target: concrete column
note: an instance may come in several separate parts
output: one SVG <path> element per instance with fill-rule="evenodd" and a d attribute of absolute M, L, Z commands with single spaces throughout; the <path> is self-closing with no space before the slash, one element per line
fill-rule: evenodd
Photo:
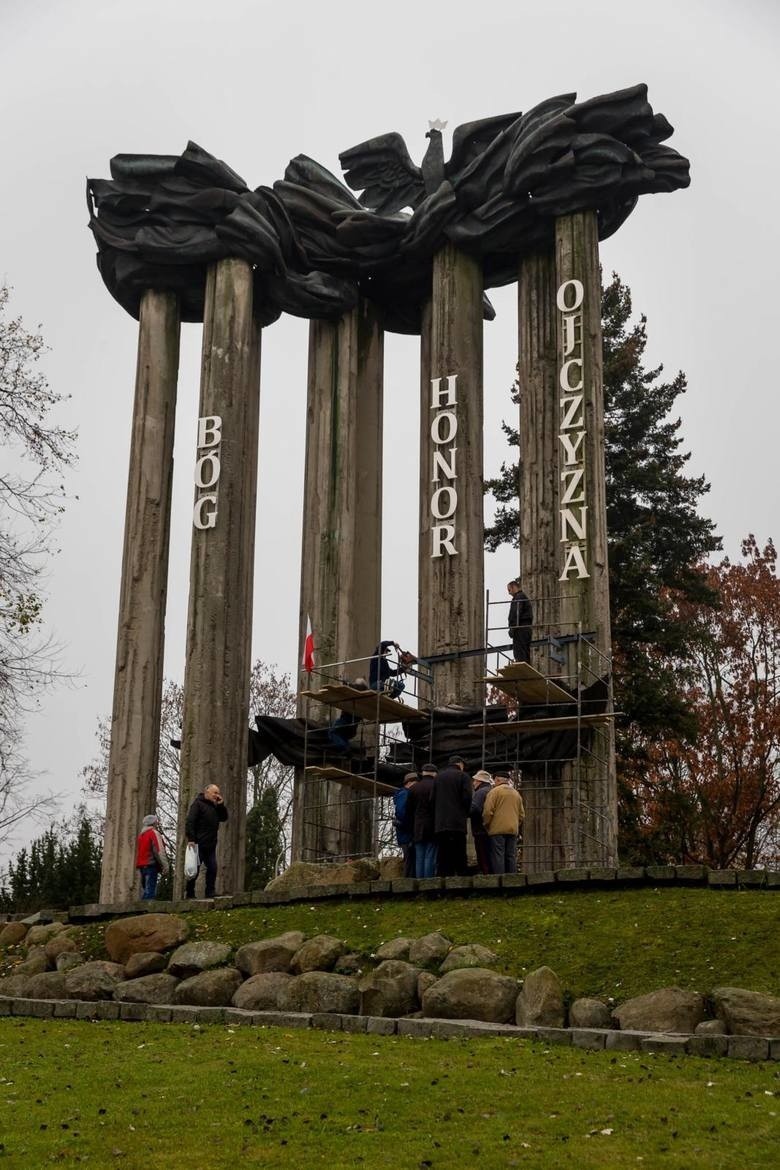
<path fill-rule="evenodd" d="M 484 643 L 483 355 L 482 272 L 480 262 L 448 244 L 434 257 L 431 308 L 424 313 L 421 349 L 420 507 L 418 652 L 421 657 L 478 647 Z M 481 704 L 484 661 L 478 656 L 437 666 L 434 671 L 436 703 Z"/>
<path fill-rule="evenodd" d="M 558 441 L 559 523 L 558 577 L 562 595 L 560 616 L 564 628 L 572 628 L 579 622 L 583 631 L 595 631 L 595 647 L 579 644 L 579 663 L 569 660 L 586 686 L 597 674 L 609 679 L 611 708 L 611 636 L 607 545 L 602 358 L 601 293 L 596 212 L 588 211 L 557 218 L 555 238 L 556 321 L 559 370 L 559 437 Z M 617 860 L 617 798 L 613 724 L 594 736 L 592 753 L 584 753 L 574 773 L 579 799 L 565 837 L 574 843 L 581 863 L 611 865 Z"/>
<path fill-rule="evenodd" d="M 219 830 L 217 893 L 237 892 L 243 890 L 250 662 L 256 470 L 259 404 L 259 338 L 252 314 L 252 267 L 243 260 L 227 259 L 214 264 L 208 273 L 204 314 L 199 418 L 221 420 L 199 427 L 198 458 L 213 457 L 200 467 L 201 488 L 196 486 L 192 539 L 180 783 L 180 846 L 184 839 L 184 817 L 193 798 L 211 782 L 220 784 L 230 818 Z M 180 865 L 176 889 L 182 889 Z"/>
<path fill-rule="evenodd" d="M 371 303 L 363 299 L 356 309 L 336 322 L 310 321 L 305 479 L 302 551 L 299 664 L 302 656 L 307 614 L 311 618 L 316 649 L 316 666 L 362 658 L 341 671 L 351 678 L 367 675 L 371 653 L 380 637 L 383 366 L 383 333 Z M 368 853 L 372 850 L 373 810 L 370 800 L 358 800 L 355 793 L 333 782 L 305 781 L 300 773 L 296 778 L 292 856 L 299 861 Z M 336 710 L 308 706 L 310 718 L 335 719 Z M 326 681 L 315 674 L 311 681 L 316 687 Z M 302 716 L 308 708 L 299 702 Z"/>
<path fill-rule="evenodd" d="M 100 893 L 101 903 L 124 902 L 138 897 L 134 842 L 143 816 L 154 810 L 156 798 L 163 668 L 174 429 L 181 317 L 175 294 L 148 290 L 141 301 L 133 423 L 128 480 L 103 856 Z"/>
<path fill-rule="evenodd" d="M 522 478 L 520 489 L 520 568 L 524 590 L 533 601 L 535 636 L 560 629 L 560 586 L 557 580 L 559 572 L 558 466 L 557 455 L 559 416 L 554 254 L 552 250 L 522 260 L 518 283 L 519 364 L 518 368 L 520 459 Z M 568 766 L 552 762 L 544 775 L 525 774 L 522 780 L 526 817 L 523 829 L 523 870 L 531 872 L 561 868 L 566 861 L 561 845 L 563 828 L 564 772 Z M 563 673 L 566 668 L 551 661 L 546 651 L 533 649 L 532 664 L 544 674 Z"/>

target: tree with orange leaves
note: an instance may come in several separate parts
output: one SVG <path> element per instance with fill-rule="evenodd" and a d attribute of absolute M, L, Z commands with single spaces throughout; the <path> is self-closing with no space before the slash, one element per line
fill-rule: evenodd
<path fill-rule="evenodd" d="M 761 549 L 752 534 L 742 544 L 742 561 L 733 565 L 728 559 L 706 570 L 709 585 L 720 597 L 719 608 L 678 602 L 693 633 L 691 681 L 683 693 L 699 731 L 693 740 L 668 739 L 645 743 L 645 758 L 629 781 L 635 797 L 635 819 L 630 847 L 636 861 L 701 862 L 719 868 L 770 865 L 780 861 L 780 580 L 777 574 L 777 552 L 771 540 Z"/>

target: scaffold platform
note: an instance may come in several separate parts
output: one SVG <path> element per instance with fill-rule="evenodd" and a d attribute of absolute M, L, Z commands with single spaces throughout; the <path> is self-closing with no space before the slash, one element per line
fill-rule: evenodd
<path fill-rule="evenodd" d="M 545 717 L 505 722 L 490 723 L 489 728 L 490 734 L 497 732 L 507 736 L 519 733 L 542 733 L 553 731 L 576 730 L 581 727 L 600 727 L 608 725 L 610 721 L 614 719 L 616 713 L 602 712 L 604 713 Z M 474 729 L 481 729 L 484 724 L 477 723 L 468 725 Z"/>
<path fill-rule="evenodd" d="M 300 692 L 302 697 L 332 707 L 336 707 L 357 715 L 367 721 L 378 723 L 395 723 L 429 719 L 429 713 L 406 705 L 382 692 L 357 688 L 344 684 L 330 684 L 316 690 L 305 690 Z"/>
<path fill-rule="evenodd" d="M 576 697 L 560 686 L 552 679 L 542 674 L 529 664 L 524 662 L 513 662 L 499 669 L 496 674 L 483 677 L 481 681 L 486 685 L 490 685 L 523 703 L 538 704 L 576 703 Z"/>
<path fill-rule="evenodd" d="M 391 797 L 398 791 L 396 787 L 374 779 L 373 777 L 352 773 L 334 766 L 324 765 L 320 766 L 309 766 L 304 769 L 307 779 L 321 779 L 342 784 L 356 791 L 363 792 L 376 796 Z"/>

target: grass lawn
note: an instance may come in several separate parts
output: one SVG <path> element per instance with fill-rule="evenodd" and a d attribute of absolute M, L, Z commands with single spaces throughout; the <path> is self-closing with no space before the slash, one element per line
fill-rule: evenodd
<path fill-rule="evenodd" d="M 780 1070 L 777 1066 L 541 1047 L 519 1040 L 444 1041 L 263 1029 L 0 1019 L 0 1165 L 11 1170 L 34 1170 L 45 1165 L 210 1170 L 239 1166 L 306 1168 L 313 1166 L 448 1170 L 452 1168 L 646 1168 L 650 1170 L 765 1170 L 777 1164 Z"/>
<path fill-rule="evenodd" d="M 502 897 L 476 896 L 430 900 L 422 897 L 390 901 L 344 900 L 191 914 L 193 937 L 230 942 L 235 945 L 298 928 L 308 934 L 327 932 L 345 940 L 355 950 L 371 953 L 381 942 L 398 935 L 418 936 L 439 928 L 456 943 L 479 942 L 493 949 L 501 957 L 498 969 L 519 977 L 545 963 L 557 972 L 570 994 L 622 1000 L 663 986 L 676 985 L 706 993 L 718 985 L 735 985 L 772 994 L 780 994 L 780 894 L 775 892 L 646 887 L 639 889 L 571 892 Z"/>

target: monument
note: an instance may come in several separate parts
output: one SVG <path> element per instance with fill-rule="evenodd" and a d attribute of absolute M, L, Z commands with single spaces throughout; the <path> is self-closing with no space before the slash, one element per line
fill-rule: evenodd
<path fill-rule="evenodd" d="M 616 232 L 643 194 L 687 187 L 689 163 L 666 143 L 673 127 L 649 105 L 644 84 L 584 101 L 565 93 L 531 108 L 458 126 L 445 162 L 441 121 L 429 123 L 427 152 L 418 168 L 398 133 L 383 134 L 341 154 L 346 184 L 306 155 L 293 158 L 280 181 L 253 189 L 229 167 L 192 142 L 181 155 L 116 155 L 109 180 L 88 181 L 88 203 L 101 276 L 112 295 L 140 324 L 122 577 L 101 901 L 126 901 L 134 895 L 133 845 L 140 818 L 154 806 L 163 649 L 173 432 L 180 322 L 203 322 L 202 375 L 195 480 L 181 775 L 182 806 L 216 774 L 233 815 L 221 851 L 220 890 L 239 890 L 242 882 L 261 336 L 283 311 L 310 319 L 306 468 L 308 510 L 303 525 L 300 638 L 310 614 L 322 662 L 367 656 L 380 637 L 383 331 L 421 335 L 419 595 L 419 655 L 437 666 L 435 702 L 448 706 L 481 703 L 484 630 L 482 499 L 482 321 L 494 316 L 485 290 L 517 281 L 519 296 L 522 573 L 547 642 L 559 634 L 561 679 L 579 677 L 584 645 L 605 688 L 604 714 L 611 712 L 609 603 L 605 509 L 598 242 Z M 579 759 L 576 777 L 552 776 L 550 810 L 527 825 L 545 869 L 589 841 L 593 864 L 615 861 L 616 803 L 612 723 L 608 720 L 607 751 Z M 337 783 L 319 789 L 339 826 L 340 852 L 362 852 L 366 834 Z M 304 847 L 316 855 L 333 853 L 328 826 L 313 828 Z M 296 802 L 296 850 L 302 851 L 308 795 L 301 787 Z M 588 823 L 587 809 L 598 809 L 599 831 Z"/>

